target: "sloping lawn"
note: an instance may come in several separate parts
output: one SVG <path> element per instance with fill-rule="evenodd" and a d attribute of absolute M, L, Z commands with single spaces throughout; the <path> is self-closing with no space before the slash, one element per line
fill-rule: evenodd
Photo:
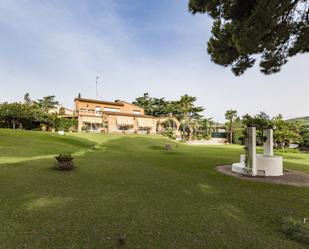
<path fill-rule="evenodd" d="M 307 248 L 305 244 L 298 243 L 288 239 L 280 230 L 282 220 L 286 217 L 301 219 L 309 216 L 309 188 L 304 188 L 245 181 L 221 174 L 215 170 L 215 166 L 238 161 L 241 147 L 237 146 L 190 146 L 172 142 L 160 137 L 154 137 L 89 134 L 78 134 L 62 136 L 48 133 L 0 130 L 0 249 L 20 248 L 27 249 L 59 249 L 144 248 L 187 248 L 231 249 L 250 248 L 281 248 L 288 249 Z M 74 152 L 76 169 L 69 172 L 60 172 L 52 169 L 54 162 L 53 155 L 61 152 Z M 296 163 L 298 159 L 288 157 L 286 167 L 308 171 L 309 163 L 309 155 L 301 154 L 290 154 L 286 156 L 300 157 L 301 167 Z M 173 145 L 172 151 L 165 151 L 164 146 L 167 142 Z"/>
<path fill-rule="evenodd" d="M 284 163 L 285 168 L 295 170 L 301 171 L 305 172 L 309 174 L 309 153 L 283 153 L 279 154 L 284 157 L 285 160 Z"/>

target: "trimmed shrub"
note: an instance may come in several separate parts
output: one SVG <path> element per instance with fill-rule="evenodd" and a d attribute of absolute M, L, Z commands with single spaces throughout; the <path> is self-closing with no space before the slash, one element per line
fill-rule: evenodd
<path fill-rule="evenodd" d="M 56 167 L 56 169 L 63 170 L 69 170 L 73 169 L 74 166 L 73 161 L 73 156 L 72 158 L 71 154 L 59 154 L 59 155 L 55 157 L 57 161 L 55 165 Z"/>

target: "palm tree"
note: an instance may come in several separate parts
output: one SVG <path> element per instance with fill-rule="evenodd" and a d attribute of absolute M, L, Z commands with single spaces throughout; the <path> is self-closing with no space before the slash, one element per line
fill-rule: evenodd
<path fill-rule="evenodd" d="M 233 141 L 233 122 L 234 120 L 237 116 L 237 111 L 232 109 L 227 111 L 226 110 L 225 117 L 228 121 L 229 119 L 229 142 L 232 143 Z"/>
<path fill-rule="evenodd" d="M 181 135 L 181 139 L 182 141 L 186 141 L 190 139 L 190 136 L 192 132 L 191 123 L 190 125 L 190 120 L 188 119 L 182 119 L 180 122 L 179 128 Z"/>
<path fill-rule="evenodd" d="M 211 135 L 214 129 L 214 120 L 213 122 L 212 118 L 206 118 L 201 120 L 201 128 L 203 131 L 203 135 L 206 139 L 210 139 L 211 137 Z"/>

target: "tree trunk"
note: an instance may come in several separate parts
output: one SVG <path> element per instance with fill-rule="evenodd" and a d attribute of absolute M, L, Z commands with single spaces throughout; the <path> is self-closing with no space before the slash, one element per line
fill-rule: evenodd
<path fill-rule="evenodd" d="M 12 122 L 13 129 L 17 128 L 16 127 L 16 123 L 14 119 Z"/>
<path fill-rule="evenodd" d="M 229 140 L 231 141 L 229 141 L 232 145 L 233 141 L 233 131 L 232 124 L 233 126 L 232 122 L 233 122 L 231 118 L 230 121 L 230 135 L 229 133 L 230 137 Z"/>

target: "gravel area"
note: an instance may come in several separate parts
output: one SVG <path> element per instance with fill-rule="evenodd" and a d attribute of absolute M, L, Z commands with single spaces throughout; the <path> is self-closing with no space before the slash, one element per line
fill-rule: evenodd
<path fill-rule="evenodd" d="M 223 165 L 221 166 L 217 166 L 216 169 L 220 172 L 227 175 L 233 176 L 240 179 L 251 181 L 266 182 L 266 183 L 279 184 L 289 185 L 301 187 L 309 187 L 309 174 L 303 173 L 304 172 L 293 171 L 287 170 L 289 171 L 284 171 L 284 175 L 280 176 L 270 176 L 266 177 L 260 176 L 251 177 L 236 173 L 231 170 L 232 166 L 230 165 Z"/>

